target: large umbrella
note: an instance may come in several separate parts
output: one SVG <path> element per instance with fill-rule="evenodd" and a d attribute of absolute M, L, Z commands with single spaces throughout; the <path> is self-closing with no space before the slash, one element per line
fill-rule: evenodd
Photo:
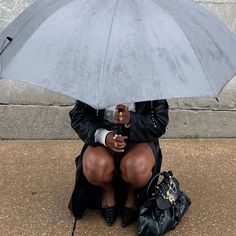
<path fill-rule="evenodd" d="M 217 97 L 225 85 L 236 73 L 236 37 L 219 19 L 200 5 L 189 0 L 70 0 L 38 0 L 27 9 L 18 17 L 0 34 L 1 56 L 1 78 L 20 80 L 64 94 L 83 101 L 96 108 L 102 108 L 116 104 L 167 98 L 202 96 L 207 97 Z"/>

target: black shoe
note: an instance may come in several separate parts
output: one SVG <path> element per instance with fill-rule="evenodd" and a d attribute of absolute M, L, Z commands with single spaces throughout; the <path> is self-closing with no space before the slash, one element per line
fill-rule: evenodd
<path fill-rule="evenodd" d="M 116 207 L 114 206 L 110 207 L 105 207 L 101 208 L 101 214 L 105 220 L 109 227 L 110 226 L 115 222 L 115 221 L 117 217 L 117 214 Z"/>
<path fill-rule="evenodd" d="M 137 220 L 138 218 L 138 210 L 136 209 L 131 208 L 127 207 L 124 207 L 122 214 L 122 227 L 126 227 L 127 226 L 131 223 Z"/>

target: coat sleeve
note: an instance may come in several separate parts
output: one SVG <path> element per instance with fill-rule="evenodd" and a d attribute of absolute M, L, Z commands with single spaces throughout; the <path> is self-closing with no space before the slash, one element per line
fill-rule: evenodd
<path fill-rule="evenodd" d="M 76 103 L 74 107 L 69 113 L 69 115 L 71 119 L 71 126 L 82 140 L 87 144 L 89 145 L 93 145 L 95 144 L 95 140 L 94 135 L 98 127 L 98 120 L 97 113 L 96 109 L 95 109 L 88 105 L 76 99 Z"/>
<path fill-rule="evenodd" d="M 151 110 L 146 114 L 140 114 L 136 112 L 131 112 L 131 124 L 130 128 L 129 141 L 132 142 L 143 142 L 154 141 L 165 133 L 169 120 L 168 112 L 169 108 L 168 104 L 166 100 L 157 100 L 153 101 L 153 109 Z"/>

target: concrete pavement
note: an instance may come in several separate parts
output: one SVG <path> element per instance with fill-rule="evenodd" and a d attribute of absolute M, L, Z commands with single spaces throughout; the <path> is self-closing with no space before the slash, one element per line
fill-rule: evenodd
<path fill-rule="evenodd" d="M 78 140 L 60 140 L 54 141 L 50 140 L 14 141 L 0 141 L 0 236 L 39 236 L 46 235 L 50 236 L 71 235 L 74 220 L 67 208 L 68 202 L 74 185 L 75 171 L 74 159 L 81 150 L 82 142 Z M 172 140 L 162 139 L 161 143 L 164 159 L 162 170 L 172 170 L 180 182 L 182 190 L 186 192 L 192 199 L 192 204 L 182 221 L 175 230 L 166 235 L 173 236 L 178 235 L 189 236 L 210 235 L 215 236 L 236 235 L 235 223 L 236 217 L 235 207 L 236 203 L 235 174 L 236 160 L 236 139 L 214 139 L 200 140 L 196 139 L 182 140 Z M 116 236 L 135 235 L 135 224 L 123 229 L 119 218 L 113 227 L 106 226 L 98 211 L 88 211 L 83 219 L 77 222 L 75 235 L 90 236 L 111 235 Z"/>

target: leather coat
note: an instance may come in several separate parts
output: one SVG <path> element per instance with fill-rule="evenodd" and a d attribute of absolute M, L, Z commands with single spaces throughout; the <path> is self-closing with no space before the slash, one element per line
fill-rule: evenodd
<path fill-rule="evenodd" d="M 82 157 L 85 150 L 89 145 L 95 146 L 102 144 L 95 143 L 94 134 L 98 128 L 105 128 L 109 130 L 113 129 L 112 124 L 103 119 L 105 109 L 97 110 L 82 102 L 77 100 L 75 106 L 69 113 L 71 120 L 71 126 L 78 135 L 85 143 L 79 156 L 75 159 L 76 169 L 76 174 L 75 185 L 68 207 L 69 209 L 76 218 L 81 218 L 86 208 L 96 209 L 100 207 L 101 188 L 91 185 L 84 176 L 82 166 Z M 135 103 L 135 112 L 131 111 L 131 125 L 128 129 L 123 125 L 119 125 L 117 132 L 121 133 L 128 136 L 127 143 L 147 142 L 152 148 L 156 160 L 156 164 L 152 174 L 154 175 L 160 172 L 162 156 L 159 146 L 158 138 L 162 136 L 166 131 L 167 125 L 169 120 L 168 113 L 169 108 L 166 100 L 155 100 L 151 102 L 141 102 Z M 145 199 L 146 185 L 139 191 L 137 191 L 137 201 L 139 198 L 139 206 Z M 118 180 L 118 187 L 123 185 Z"/>

